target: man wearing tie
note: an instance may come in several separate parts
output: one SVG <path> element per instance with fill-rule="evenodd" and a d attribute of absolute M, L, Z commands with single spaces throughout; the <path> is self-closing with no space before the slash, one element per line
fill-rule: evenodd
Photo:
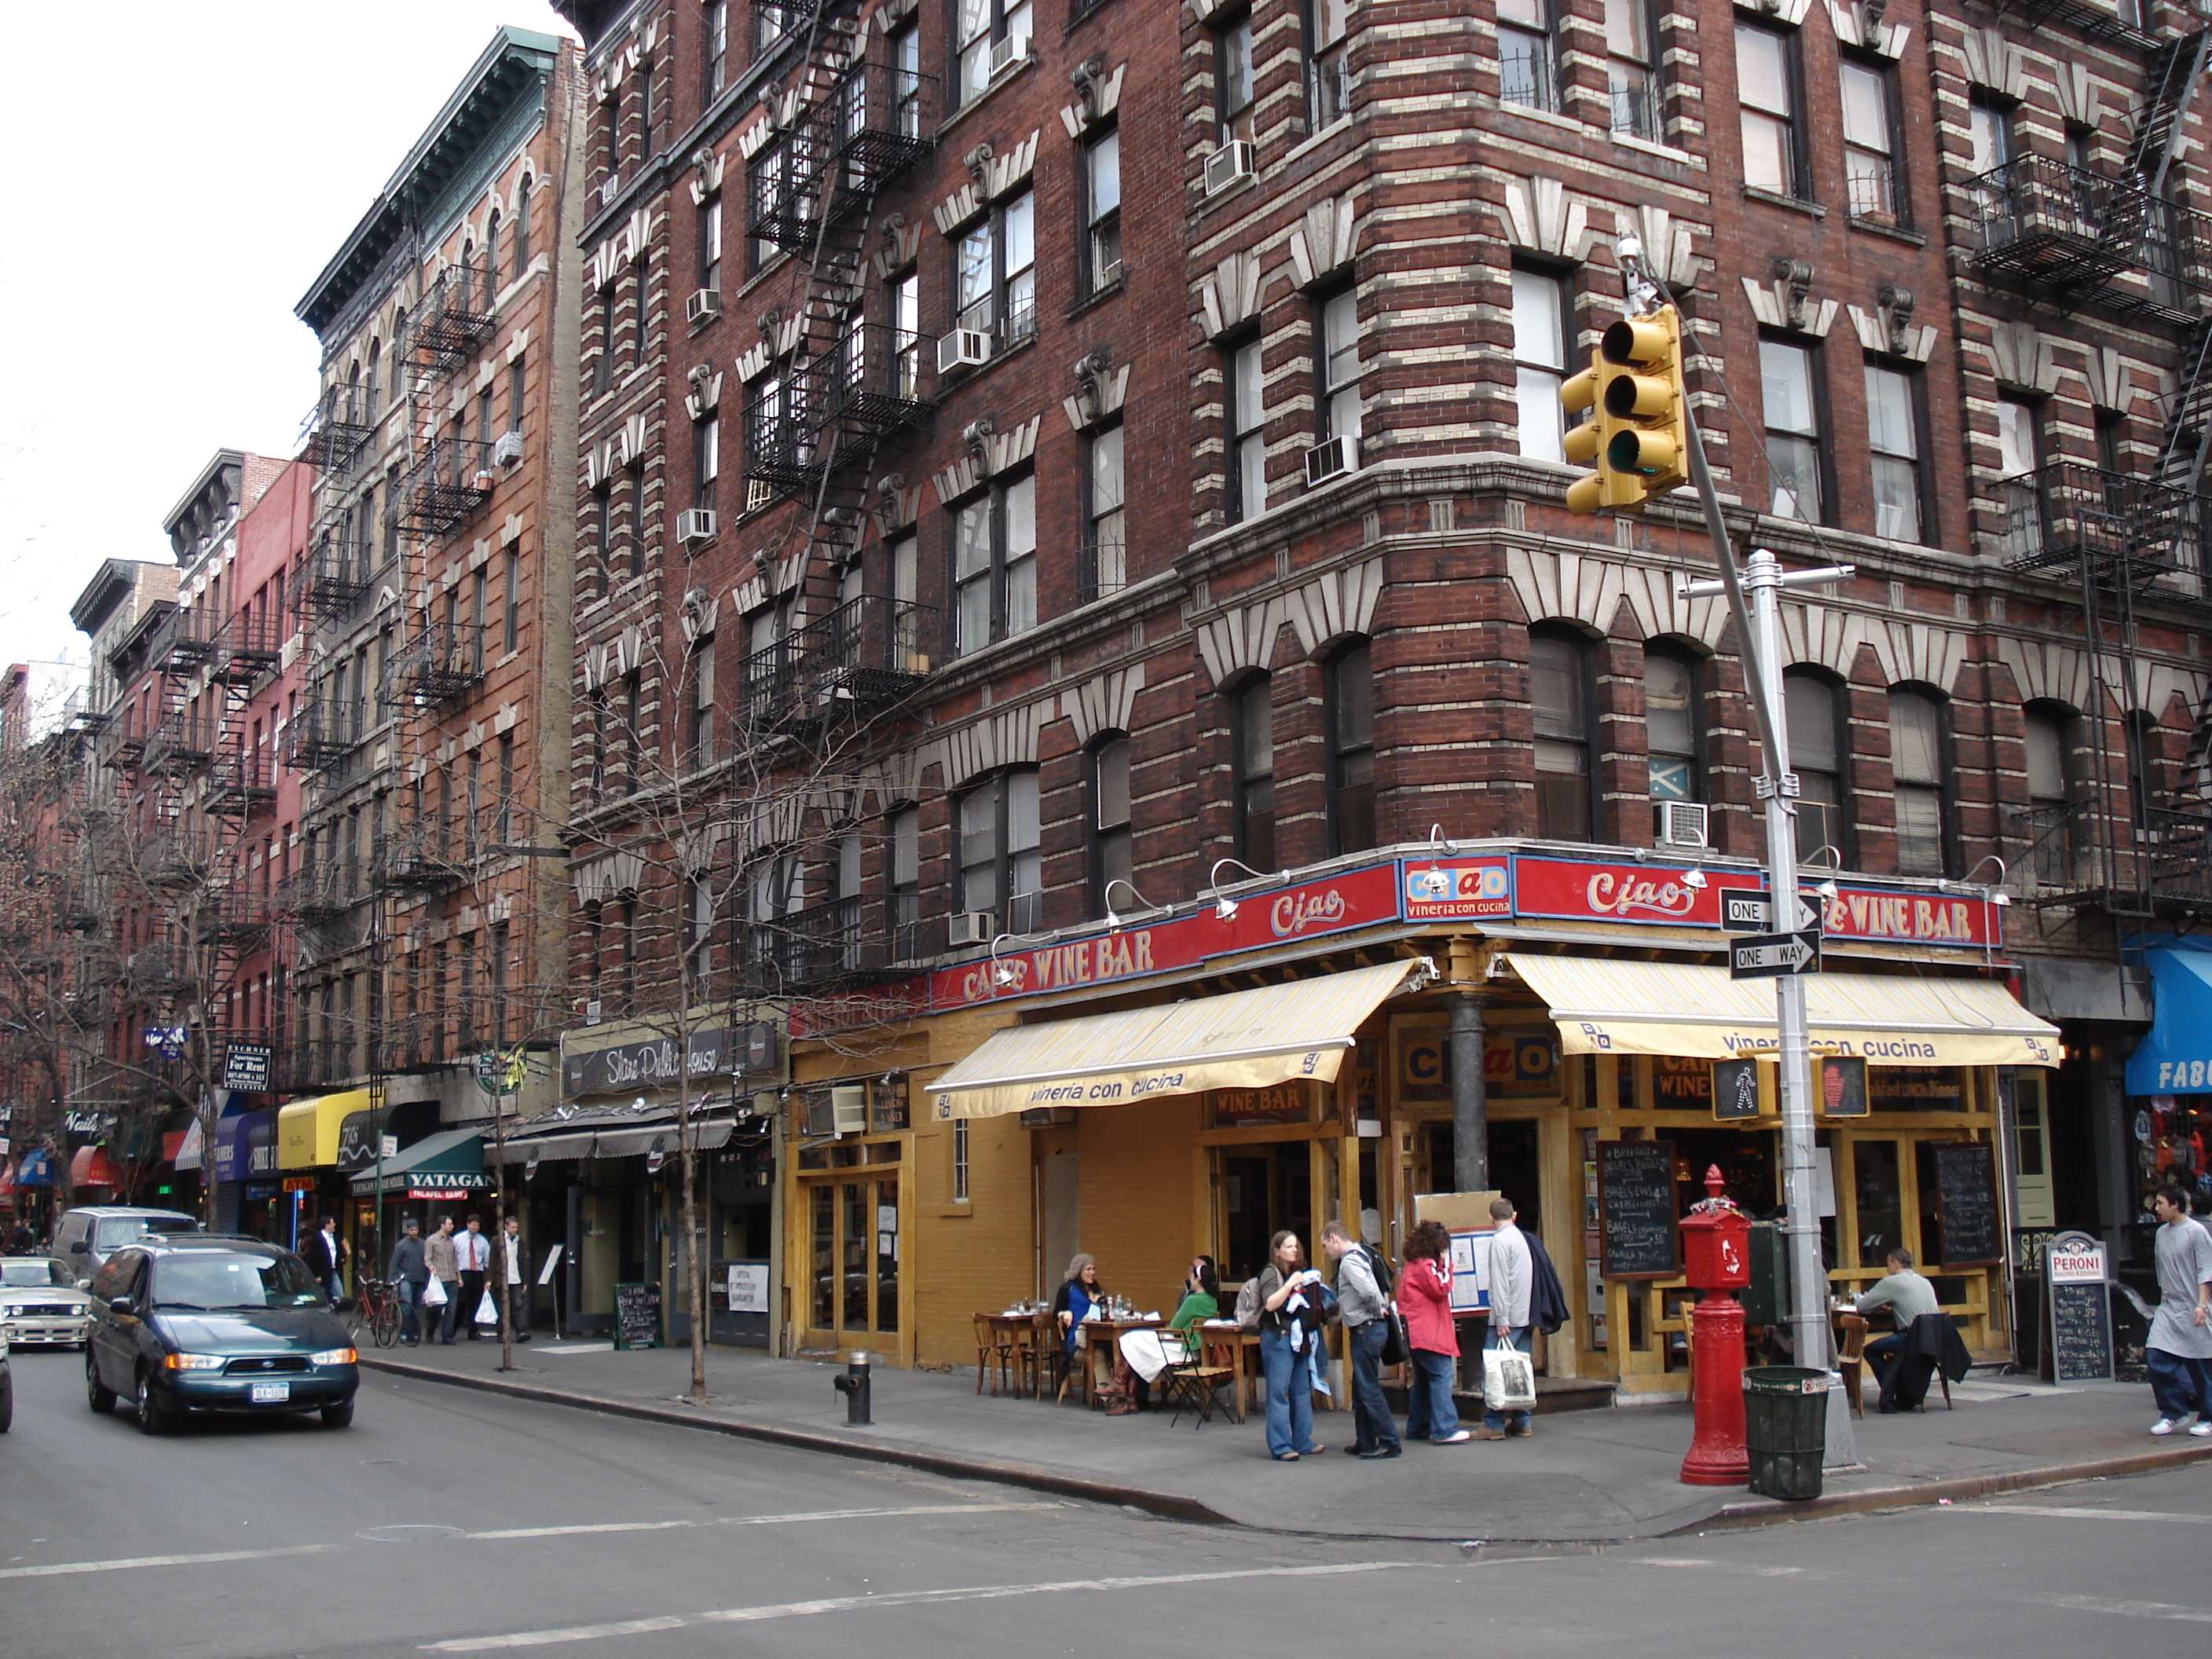
<path fill-rule="evenodd" d="M 455 1238 L 456 1261 L 460 1279 L 459 1318 L 466 1324 L 468 1340 L 480 1340 L 476 1316 L 485 1288 L 489 1261 L 489 1241 L 483 1235 L 480 1217 L 472 1213 L 466 1218 L 465 1231 Z"/>

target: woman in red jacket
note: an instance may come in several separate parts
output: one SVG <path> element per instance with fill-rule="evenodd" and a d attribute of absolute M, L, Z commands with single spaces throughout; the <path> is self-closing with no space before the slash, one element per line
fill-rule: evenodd
<path fill-rule="evenodd" d="M 1427 1219 L 1413 1229 L 1405 1247 L 1405 1265 L 1395 1291 L 1406 1327 L 1411 1358 L 1406 1437 L 1425 1437 L 1440 1445 L 1468 1442 L 1471 1433 L 1461 1427 L 1451 1393 L 1459 1349 L 1449 1301 L 1451 1272 L 1449 1263 L 1449 1234 L 1440 1223 Z"/>

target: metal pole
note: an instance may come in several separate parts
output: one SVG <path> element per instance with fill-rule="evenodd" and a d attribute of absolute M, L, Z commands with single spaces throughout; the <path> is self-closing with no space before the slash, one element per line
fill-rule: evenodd
<path fill-rule="evenodd" d="M 1454 1133 L 1454 1182 L 1458 1192 L 1476 1192 L 1490 1190 L 1483 997 L 1474 993 L 1451 997 L 1449 1010 Z"/>

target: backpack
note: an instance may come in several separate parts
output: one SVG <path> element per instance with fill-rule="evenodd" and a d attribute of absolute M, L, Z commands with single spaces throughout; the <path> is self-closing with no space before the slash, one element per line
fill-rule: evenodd
<path fill-rule="evenodd" d="M 1363 1243 L 1358 1247 L 1374 1277 L 1382 1296 L 1386 1303 L 1395 1295 L 1396 1273 L 1382 1253 L 1372 1247 Z"/>

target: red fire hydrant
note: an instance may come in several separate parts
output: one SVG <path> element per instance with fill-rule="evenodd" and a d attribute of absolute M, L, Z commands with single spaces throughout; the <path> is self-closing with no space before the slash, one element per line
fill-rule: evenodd
<path fill-rule="evenodd" d="M 1679 1474 L 1682 1483 L 1705 1486 L 1743 1485 L 1749 1480 L 1742 1389 L 1745 1319 L 1743 1306 L 1729 1292 L 1749 1285 L 1748 1218 L 1723 1194 L 1723 1178 L 1717 1165 L 1710 1166 L 1704 1182 L 1709 1194 L 1680 1224 L 1686 1280 L 1701 1296 L 1692 1312 L 1693 1442 Z"/>

